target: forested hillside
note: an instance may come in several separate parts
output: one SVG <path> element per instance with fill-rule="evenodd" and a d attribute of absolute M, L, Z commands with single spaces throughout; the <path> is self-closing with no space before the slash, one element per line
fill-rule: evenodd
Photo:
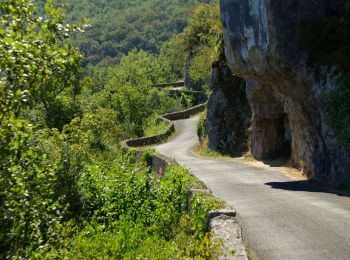
<path fill-rule="evenodd" d="M 201 4 L 193 7 L 194 1 L 74 1 L 68 3 L 68 9 L 53 1 L 42 2 L 23 0 L 5 0 L 0 2 L 0 259 L 95 258 L 180 258 L 209 257 L 215 255 L 217 249 L 208 239 L 206 211 L 220 206 L 219 202 L 198 197 L 188 202 L 187 192 L 190 187 L 202 187 L 200 183 L 183 168 L 171 167 L 163 177 L 155 176 L 149 167 L 148 155 L 139 163 L 135 163 L 135 156 L 122 150 L 119 143 L 124 139 L 159 133 L 165 127 L 156 119 L 163 113 L 177 111 L 192 106 L 192 95 L 171 96 L 167 91 L 160 91 L 151 87 L 151 83 L 183 80 L 185 65 L 190 55 L 192 60 L 191 73 L 198 80 L 206 82 L 209 77 L 207 61 L 215 60 L 220 36 L 217 5 Z M 85 25 L 73 23 L 86 16 L 91 18 L 91 26 L 84 35 Z M 192 216 L 188 215 L 188 207 L 192 207 Z M 67 10 L 69 23 L 64 22 Z M 85 58 L 79 51 L 76 46 L 85 52 Z"/>
<path fill-rule="evenodd" d="M 154 53 L 158 52 L 163 43 L 168 40 L 175 34 L 181 32 L 185 27 L 192 8 L 198 3 L 211 2 L 207 0 L 165 0 L 161 1 L 157 0 L 112 0 L 58 0 L 58 4 L 65 3 L 67 6 L 67 20 L 70 22 L 79 22 L 88 17 L 91 27 L 86 29 L 86 33 L 74 35 L 74 45 L 78 46 L 85 56 L 83 64 L 91 64 L 95 65 L 102 61 L 106 64 L 117 63 L 122 55 L 127 53 L 134 48 Z"/>

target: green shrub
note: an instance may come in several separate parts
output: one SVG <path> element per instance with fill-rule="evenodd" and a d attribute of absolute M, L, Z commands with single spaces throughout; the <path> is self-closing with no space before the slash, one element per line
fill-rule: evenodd
<path fill-rule="evenodd" d="M 190 202 L 191 212 L 191 221 L 195 224 L 193 225 L 196 229 L 195 231 L 196 235 L 200 238 L 202 238 L 207 235 L 208 225 L 208 219 L 207 214 L 210 210 L 217 209 L 225 208 L 226 204 L 222 201 L 218 199 L 211 195 L 210 195 L 199 191 L 194 193 Z"/>
<path fill-rule="evenodd" d="M 60 196 L 56 193 L 56 185 L 59 178 L 57 168 L 42 151 L 38 148 L 33 139 L 33 128 L 25 121 L 16 119 L 12 117 L 3 121 L 0 130 L 0 224 L 0 258 L 5 259 L 14 257 L 21 258 L 27 258 L 40 248 L 43 251 L 47 250 L 50 245 L 54 245 L 59 237 L 57 225 L 61 222 L 65 211 L 63 201 L 64 197 Z"/>
<path fill-rule="evenodd" d="M 193 202 L 194 218 L 189 218 L 188 213 L 189 203 L 187 195 L 189 187 L 202 187 L 201 183 L 184 168 L 171 166 L 163 177 L 155 177 L 147 168 L 135 170 L 135 166 L 131 162 L 130 158 L 123 157 L 111 163 L 102 163 L 94 162 L 86 167 L 79 181 L 79 187 L 82 197 L 85 221 L 73 235 L 68 237 L 62 242 L 60 248 L 54 248 L 45 255 L 51 257 L 58 256 L 72 258 L 125 258 L 129 259 L 142 258 L 174 258 L 208 256 L 213 255 L 211 244 L 208 238 L 206 227 L 207 223 L 206 216 L 206 211 L 218 206 L 213 202 L 198 198 Z M 73 228 L 68 225 L 69 229 Z"/>
<path fill-rule="evenodd" d="M 145 132 L 145 136 L 151 136 L 160 134 L 164 132 L 168 129 L 170 123 L 167 121 L 161 119 L 157 116 L 156 116 L 149 118 L 147 121 L 144 132 Z"/>
<path fill-rule="evenodd" d="M 51 247 L 57 245 L 60 238 L 60 225 L 66 215 L 67 209 L 65 188 L 61 181 L 61 170 L 63 166 L 58 159 L 48 156 L 42 145 L 45 140 L 39 137 L 37 125 L 35 128 L 23 115 L 30 114 L 33 108 L 42 109 L 40 117 L 47 117 L 50 105 L 55 106 L 57 100 L 64 108 L 70 108 L 71 101 L 69 98 L 61 100 L 55 99 L 65 90 L 78 88 L 78 73 L 81 56 L 68 42 L 69 34 L 80 29 L 75 25 L 64 25 L 63 9 L 53 7 L 53 1 L 47 1 L 45 18 L 37 18 L 32 1 L 24 0 L 2 0 L 0 4 L 0 66 L 1 70 L 0 99 L 0 259 L 24 259 L 35 258 L 39 251 L 47 252 Z M 67 115 L 71 115 L 71 110 L 66 109 Z M 62 120 L 57 120 L 58 125 L 62 126 Z"/>
<path fill-rule="evenodd" d="M 202 143 L 203 139 L 204 140 L 207 135 L 206 128 L 207 108 L 205 111 L 201 113 L 197 124 L 197 135 Z"/>
<path fill-rule="evenodd" d="M 80 128 L 89 136 L 90 148 L 95 149 L 104 150 L 121 140 L 121 127 L 118 123 L 117 119 L 119 114 L 114 110 L 106 108 L 99 108 L 93 113 L 85 113 L 82 118 Z"/>
<path fill-rule="evenodd" d="M 157 153 L 157 151 L 152 149 L 148 149 L 143 152 L 141 162 L 143 162 L 146 166 L 151 167 L 152 165 L 153 159 L 154 157 Z"/>
<path fill-rule="evenodd" d="M 207 83 L 209 81 L 211 69 L 211 65 L 218 60 L 221 52 L 222 42 L 222 30 L 223 32 L 222 24 L 220 20 L 220 9 L 218 1 L 210 1 L 207 3 L 202 3 L 198 5 L 194 9 L 188 25 L 178 37 L 182 47 L 184 50 L 191 58 L 189 69 L 189 74 L 194 81 Z"/>

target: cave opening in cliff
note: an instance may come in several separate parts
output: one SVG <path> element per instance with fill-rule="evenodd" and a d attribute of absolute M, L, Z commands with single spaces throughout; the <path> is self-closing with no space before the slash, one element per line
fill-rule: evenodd
<path fill-rule="evenodd" d="M 290 125 L 288 115 L 286 114 L 282 114 L 277 118 L 270 121 L 270 132 L 272 139 L 270 143 L 269 142 L 271 152 L 268 159 L 283 159 L 283 161 L 289 160 L 291 156 L 291 144 L 292 138 Z"/>
<path fill-rule="evenodd" d="M 267 162 L 278 159 L 280 162 L 280 158 L 284 162 L 288 161 L 291 157 L 291 152 L 292 136 L 289 119 L 287 114 L 282 114 L 273 118 L 266 118 L 260 121 L 256 126 L 260 130 L 256 131 L 255 141 L 257 145 L 254 146 L 255 150 L 254 153 L 257 159 L 261 159 Z"/>
<path fill-rule="evenodd" d="M 282 121 L 283 119 L 283 125 L 281 135 L 282 133 L 282 148 L 281 157 L 285 158 L 290 159 L 292 150 L 291 148 L 292 142 L 292 134 L 289 119 L 287 114 L 284 114 L 281 119 Z"/>

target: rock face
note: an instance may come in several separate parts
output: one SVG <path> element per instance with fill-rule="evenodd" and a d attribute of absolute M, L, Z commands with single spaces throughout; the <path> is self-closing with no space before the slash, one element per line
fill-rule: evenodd
<path fill-rule="evenodd" d="M 246 95 L 246 84 L 244 80 L 236 76 L 234 76 L 224 60 L 213 65 L 211 79 L 211 87 L 213 91 L 208 102 L 208 111 L 206 127 L 208 138 L 208 148 L 211 149 L 234 155 L 240 155 L 248 149 L 248 132 L 247 130 L 250 124 L 251 112 Z"/>
<path fill-rule="evenodd" d="M 304 170 L 308 177 L 336 185 L 340 184 L 348 178 L 350 168 L 349 155 L 337 140 L 329 122 L 327 113 L 326 100 L 328 93 L 336 88 L 337 71 L 325 68 L 317 69 L 308 63 L 307 54 L 301 49 L 298 37 L 298 29 L 302 22 L 317 19 L 325 19 L 335 14 L 345 12 L 349 0 L 221 0 L 221 16 L 224 27 L 225 51 L 228 65 L 233 73 L 246 81 L 246 93 L 253 115 L 251 121 L 251 151 L 253 156 L 259 160 L 270 159 L 283 156 L 289 157 L 294 164 Z M 222 99 L 222 111 L 227 110 L 229 105 L 231 110 L 240 109 L 235 102 L 236 85 L 233 84 L 213 93 L 210 101 L 212 105 L 209 112 L 209 117 L 216 113 L 215 108 Z M 221 116 L 217 125 L 219 135 L 221 135 L 220 124 L 226 124 L 231 125 L 230 121 Z M 221 69 L 222 75 L 230 74 Z M 234 133 L 234 124 L 231 129 Z"/>

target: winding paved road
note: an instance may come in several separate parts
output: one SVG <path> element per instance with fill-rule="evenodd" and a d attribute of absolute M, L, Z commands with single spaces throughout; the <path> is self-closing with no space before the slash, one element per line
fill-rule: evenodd
<path fill-rule="evenodd" d="M 164 155 L 174 158 L 182 165 L 191 169 L 195 175 L 203 181 L 212 192 L 237 210 L 242 225 L 244 240 L 247 241 L 254 254 L 256 259 L 267 260 L 303 259 L 310 260 L 335 259 L 350 259 L 350 198 L 332 193 L 304 182 L 296 182 L 277 172 L 240 163 L 239 162 L 200 158 L 191 153 L 191 148 L 197 143 L 196 130 L 197 117 L 174 122 L 179 134 L 169 142 L 155 147 L 158 151 Z"/>

